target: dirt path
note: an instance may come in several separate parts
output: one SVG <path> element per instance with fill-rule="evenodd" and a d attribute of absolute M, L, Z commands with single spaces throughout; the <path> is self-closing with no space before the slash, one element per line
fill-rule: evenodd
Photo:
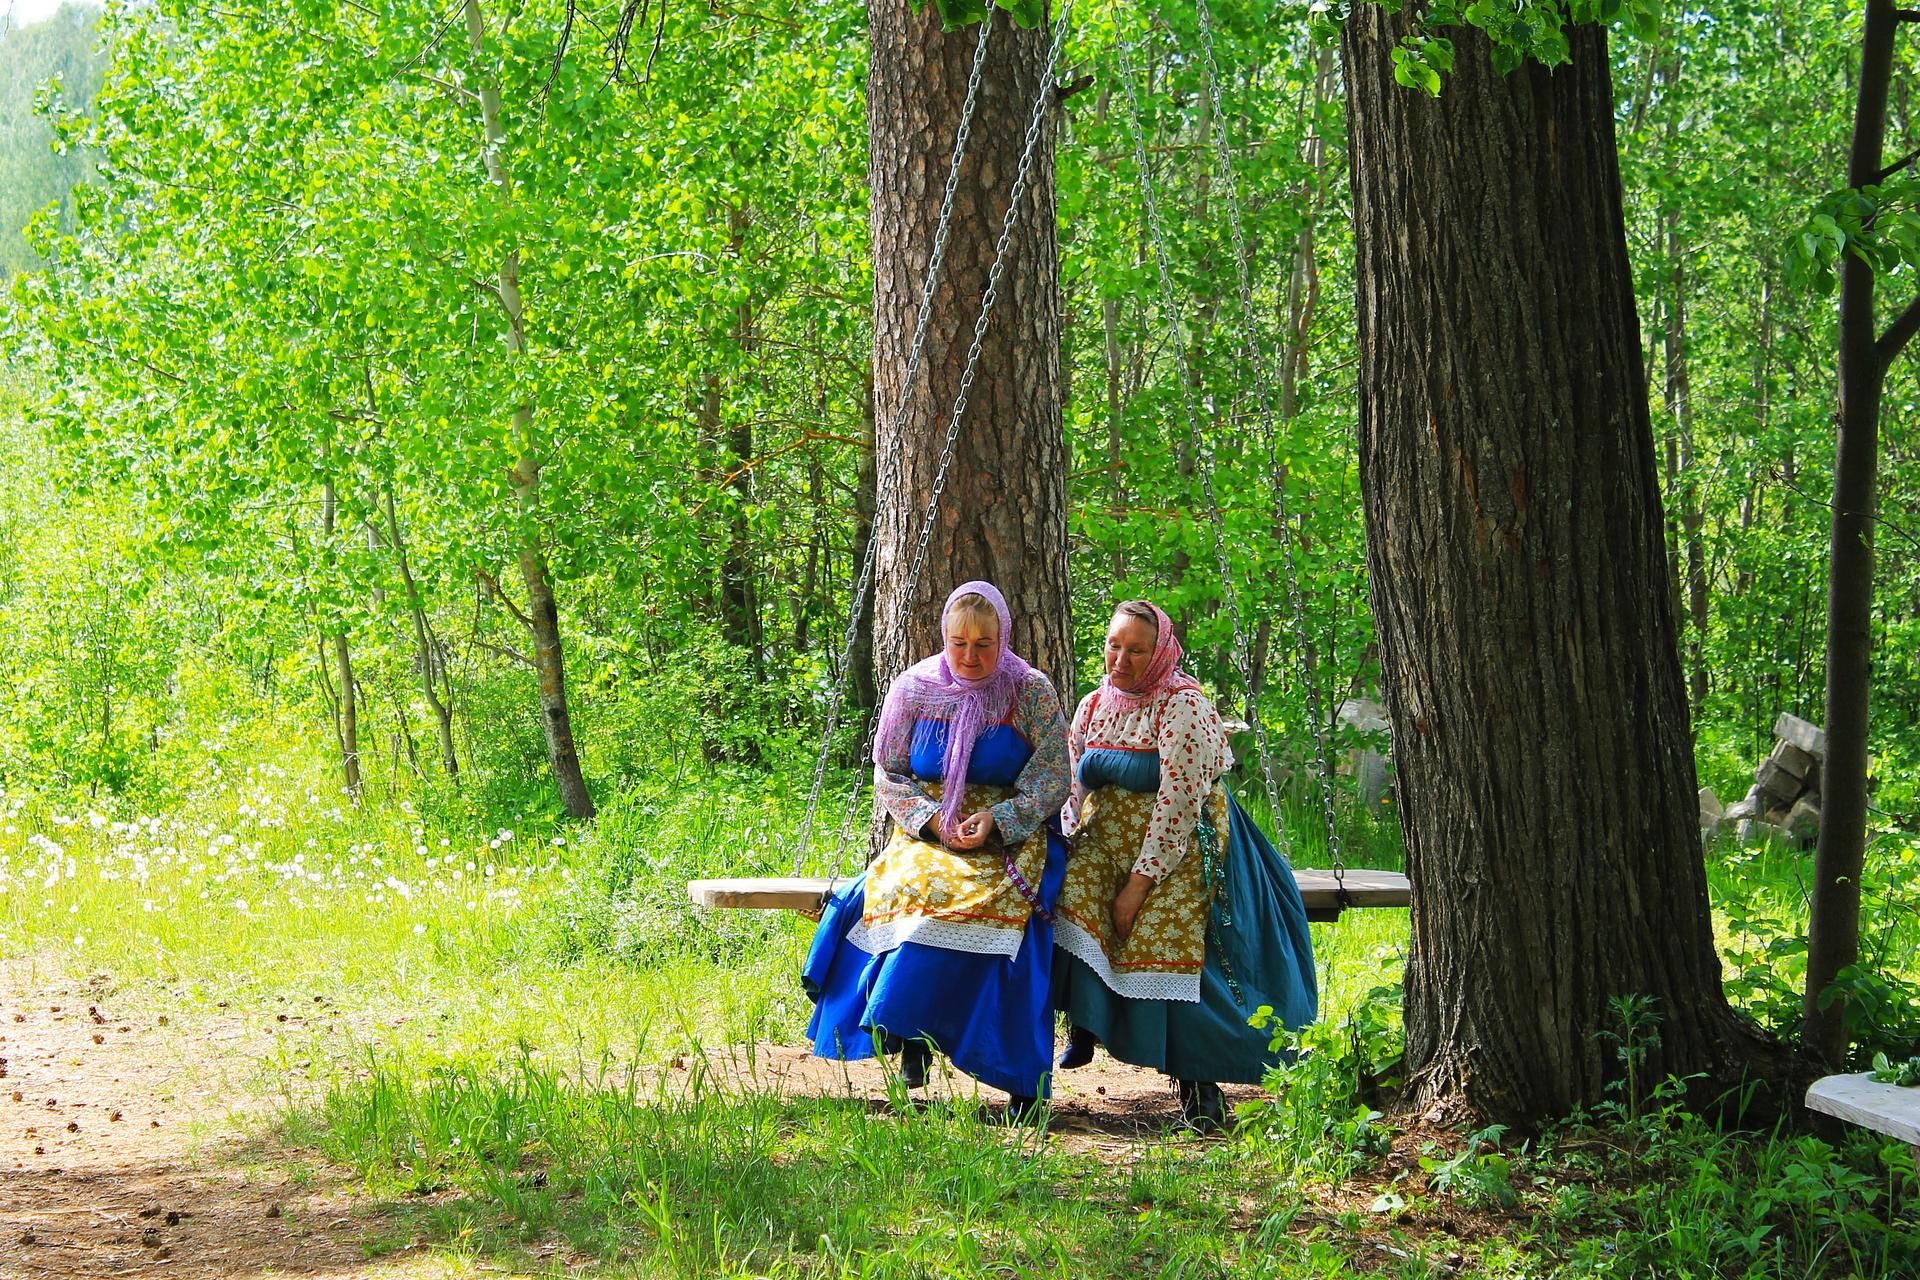
<path fill-rule="evenodd" d="M 52 979 L 17 961 L 0 965 L 0 1277 L 42 1280 L 297 1276 L 412 1280 L 474 1273 L 476 1263 L 417 1245 L 412 1230 L 355 1193 L 351 1177 L 308 1151 L 275 1148 L 269 1135 L 284 1104 L 278 1090 L 283 1066 L 299 1066 L 314 1033 L 334 1030 L 326 1000 L 241 1011 L 222 1006 L 164 1013 L 152 996 L 122 997 L 104 983 Z M 1050 1125 L 1054 1140 L 1072 1149 L 1118 1153 L 1169 1132 L 1178 1104 L 1165 1078 L 1116 1063 L 1101 1054 L 1093 1066 L 1062 1076 Z M 672 1065 L 671 1075 L 691 1087 L 864 1098 L 877 1112 L 888 1108 L 887 1073 L 875 1062 L 837 1063 L 812 1057 L 803 1046 L 738 1046 Z M 941 1065 L 926 1095 L 977 1101 L 987 1115 L 1000 1110 L 1006 1099 Z M 549 1270 L 588 1260 L 549 1256 Z M 1230 1100 L 1256 1091 L 1229 1088 Z"/>
<path fill-rule="evenodd" d="M 1132 1148 L 1168 1136 L 1178 1125 L 1179 1105 L 1170 1081 L 1160 1074 L 1116 1062 L 1101 1051 L 1090 1066 L 1058 1076 L 1048 1126 L 1054 1141 L 1071 1150 Z M 736 1091 L 778 1092 L 794 1096 L 862 1097 L 877 1111 L 890 1102 L 885 1068 L 873 1061 L 843 1063 L 814 1057 L 806 1047 L 763 1045 L 733 1046 L 693 1062 L 676 1060 L 674 1076 L 691 1082 L 697 1075 L 722 1088 Z M 986 1116 L 1002 1112 L 1007 1096 L 957 1073 L 941 1059 L 922 1097 L 978 1103 Z M 1261 1094 L 1256 1086 L 1225 1086 L 1229 1105 Z"/>
<path fill-rule="evenodd" d="M 276 1039 L 310 1015 L 296 1013 L 172 1015 L 128 1007 L 99 983 L 50 982 L 20 965 L 4 965 L 0 975 L 0 1277 L 70 1278 L 438 1275 L 446 1270 L 423 1255 L 368 1259 L 384 1248 L 381 1219 L 353 1206 L 344 1175 L 303 1153 L 277 1152 L 262 1144 L 275 1100 L 263 1094 L 261 1064 L 277 1060 Z"/>

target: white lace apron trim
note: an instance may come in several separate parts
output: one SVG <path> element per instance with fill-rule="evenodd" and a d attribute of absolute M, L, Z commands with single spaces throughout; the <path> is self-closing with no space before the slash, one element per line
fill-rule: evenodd
<path fill-rule="evenodd" d="M 1091 934 L 1068 918 L 1062 917 L 1056 920 L 1055 940 L 1058 947 L 1082 961 L 1116 994 L 1126 999 L 1155 999 L 1198 1003 L 1201 997 L 1200 973 L 1184 974 L 1148 971 L 1116 974 L 1100 944 Z"/>
<path fill-rule="evenodd" d="M 1017 958 L 1025 933 L 1024 929 L 963 923 L 916 916 L 902 916 L 875 926 L 868 926 L 864 920 L 854 925 L 845 936 L 847 943 L 868 954 L 877 955 L 887 952 L 908 941 L 959 952 L 1000 956 L 1012 960 Z"/>

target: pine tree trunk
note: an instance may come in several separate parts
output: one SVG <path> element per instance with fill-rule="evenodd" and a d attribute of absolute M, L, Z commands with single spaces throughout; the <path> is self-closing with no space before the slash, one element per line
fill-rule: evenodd
<path fill-rule="evenodd" d="M 707 409 L 715 435 L 724 434 L 724 447 L 733 498 L 728 521 L 728 540 L 721 571 L 721 616 L 726 639 L 749 653 L 751 675 L 756 685 L 764 680 L 764 649 L 749 521 L 749 506 L 752 495 L 752 466 L 755 448 L 752 416 L 738 412 L 729 423 L 721 424 L 721 383 L 717 378 L 709 381 Z M 753 300 L 745 296 L 738 301 L 731 339 L 750 363 L 756 345 Z M 737 260 L 742 256 L 748 218 L 744 207 L 729 208 L 729 253 Z"/>
<path fill-rule="evenodd" d="M 1676 585 L 1685 584 L 1684 618 L 1690 624 L 1685 643 L 1690 704 L 1694 719 L 1701 715 L 1708 689 L 1705 649 L 1710 620 L 1696 462 L 1693 445 L 1691 388 L 1688 361 L 1685 250 L 1679 234 L 1677 212 L 1667 220 L 1666 241 L 1671 297 L 1665 337 L 1666 406 L 1671 418 L 1672 478 L 1667 499 L 1677 510 L 1677 533 L 1670 558 Z"/>
<path fill-rule="evenodd" d="M 1438 101 L 1395 85 L 1390 57 L 1409 19 L 1357 5 L 1344 33 L 1357 239 L 1361 462 L 1370 576 L 1414 895 L 1405 1000 L 1411 1107 L 1524 1124 L 1601 1102 L 1621 1067 L 1603 1032 L 1618 1029 L 1610 1000 L 1651 995 L 1660 1030 L 1640 1079 L 1703 1072 L 1716 1083 L 1783 1066 L 1723 999 L 1697 824 L 1694 769 L 1664 548 L 1654 449 L 1625 242 L 1605 34 L 1573 27 L 1569 64 L 1495 73 L 1484 36 L 1455 29 L 1456 67 Z"/>
<path fill-rule="evenodd" d="M 1069 693 L 1074 683 L 1067 589 L 1065 454 L 1060 397 L 1060 325 L 1053 168 L 1054 120 L 1045 123 L 950 471 L 935 522 L 926 568 L 908 599 L 909 568 L 1045 62 L 1049 31 L 1018 32 L 999 9 L 955 205 L 945 267 L 936 291 L 925 356 L 900 431 L 894 433 L 922 281 L 931 250 L 947 166 L 960 117 L 977 29 L 944 34 L 934 5 L 913 15 L 906 0 L 878 0 L 869 8 L 872 46 L 868 92 L 875 299 L 874 368 L 878 470 L 875 668 L 882 686 L 909 662 L 939 648 L 938 609 L 951 587 L 970 578 L 991 579 L 1004 592 L 1014 620 L 1013 645 Z"/>

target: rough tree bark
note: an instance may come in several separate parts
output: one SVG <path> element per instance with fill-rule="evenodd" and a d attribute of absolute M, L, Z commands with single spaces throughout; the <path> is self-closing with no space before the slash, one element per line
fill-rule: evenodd
<path fill-rule="evenodd" d="M 874 669 L 882 687 L 910 661 L 939 647 L 937 609 L 953 585 L 972 578 L 992 579 L 1006 596 L 1014 619 L 1013 644 L 1071 696 L 1074 674 L 1067 588 L 1065 455 L 1060 398 L 1060 319 L 1053 173 L 1054 121 L 1049 117 L 1040 140 L 981 360 L 936 521 L 926 568 L 910 600 L 905 592 L 910 563 L 1045 62 L 1049 31 L 1018 32 L 998 9 L 968 150 L 956 197 L 945 268 L 938 283 L 925 355 L 900 431 L 894 433 L 915 319 L 977 32 L 942 33 L 935 5 L 913 14 L 906 0 L 878 0 L 870 6 L 871 58 L 868 90 L 875 292 L 873 364 L 879 492 L 873 532 L 878 544 Z"/>
<path fill-rule="evenodd" d="M 1686 696 L 1678 660 L 1646 385 L 1626 250 L 1605 33 L 1573 27 L 1569 64 L 1496 74 L 1484 36 L 1455 29 L 1456 67 L 1438 100 L 1396 86 L 1390 56 L 1409 20 L 1372 4 L 1356 6 L 1344 33 L 1357 247 L 1361 465 L 1371 586 L 1396 755 L 1414 907 L 1405 996 L 1411 1107 L 1525 1124 L 1599 1102 L 1620 1067 L 1604 1032 L 1617 1029 L 1610 999 L 1651 995 L 1660 1026 L 1641 1079 L 1702 1072 L 1716 1084 L 1779 1071 L 1782 1059 L 1723 998 L 1700 849 Z"/>
<path fill-rule="evenodd" d="M 564 808 L 576 819 L 591 818 L 596 811 L 582 773 L 572 729 L 557 606 L 543 550 L 532 537 L 516 554 L 528 600 L 527 612 L 519 617 L 532 637 L 542 723 L 552 773 Z M 509 470 L 508 478 L 523 515 L 531 522 L 539 511 L 543 459 L 533 435 L 533 406 L 526 403 L 515 410 L 512 420 L 514 438 L 523 451 Z M 507 140 L 501 120 L 501 94 L 493 75 L 482 74 L 478 88 L 488 177 L 505 201 L 512 201 L 512 182 L 502 154 Z M 509 351 L 517 358 L 524 358 L 527 350 L 517 248 L 508 247 L 502 257 L 496 291 L 506 319 Z M 464 12 L 471 53 L 477 66 L 485 66 L 486 28 L 478 0 L 465 0 Z"/>

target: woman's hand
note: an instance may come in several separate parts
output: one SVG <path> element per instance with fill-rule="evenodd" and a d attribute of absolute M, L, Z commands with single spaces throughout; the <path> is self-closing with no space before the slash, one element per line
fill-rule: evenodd
<path fill-rule="evenodd" d="M 1131 874 L 1128 881 L 1115 898 L 1111 907 L 1111 918 L 1116 940 L 1124 943 L 1133 930 L 1138 914 L 1155 885 L 1155 880 L 1136 872 Z"/>
<path fill-rule="evenodd" d="M 991 812 L 984 810 L 965 817 L 955 828 L 947 844 L 956 849 L 971 849 L 978 848 L 985 844 L 994 831 L 995 823 Z"/>

